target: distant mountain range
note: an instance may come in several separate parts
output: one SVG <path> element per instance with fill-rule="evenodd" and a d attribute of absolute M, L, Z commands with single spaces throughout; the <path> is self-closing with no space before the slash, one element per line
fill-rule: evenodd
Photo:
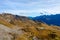
<path fill-rule="evenodd" d="M 46 15 L 38 16 L 31 18 L 35 21 L 39 21 L 40 22 L 41 21 L 46 23 L 50 25 L 56 25 L 60 26 L 60 14 L 55 14 L 57 15 Z"/>

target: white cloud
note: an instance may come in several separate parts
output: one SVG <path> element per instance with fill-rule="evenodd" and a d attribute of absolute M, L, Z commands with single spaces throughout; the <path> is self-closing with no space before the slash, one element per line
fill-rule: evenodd
<path fill-rule="evenodd" d="M 44 14 L 53 14 L 60 13 L 60 0 L 36 0 L 38 1 L 34 0 L 33 1 L 31 0 L 12 0 L 14 1 L 10 0 L 5 0 L 5 2 L 4 0 L 2 4 L 1 2 L 0 8 L 0 10 L 1 8 L 0 13 L 2 9 L 3 13 L 4 11 L 7 12 L 20 15 L 25 15 L 29 16 L 34 15 L 35 16 L 40 14 L 40 12 L 43 12 Z M 48 12 L 46 13 L 44 13 L 45 12 L 43 11 Z"/>

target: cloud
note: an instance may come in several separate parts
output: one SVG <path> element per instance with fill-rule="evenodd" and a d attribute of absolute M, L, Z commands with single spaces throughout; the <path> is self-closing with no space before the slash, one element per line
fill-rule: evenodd
<path fill-rule="evenodd" d="M 35 16 L 40 14 L 41 11 L 42 13 L 47 14 L 53 14 L 60 13 L 60 0 L 4 0 L 6 1 L 2 0 L 0 2 L 1 2 L 0 5 L 0 12 L 9 12 L 15 14 L 22 15 L 31 16 Z M 43 12 L 48 12 L 46 13 Z"/>

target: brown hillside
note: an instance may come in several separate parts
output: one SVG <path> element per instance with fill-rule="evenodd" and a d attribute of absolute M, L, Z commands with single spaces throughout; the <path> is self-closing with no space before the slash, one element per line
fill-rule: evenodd
<path fill-rule="evenodd" d="M 1 39 L 0 40 L 3 40 L 4 39 L 4 40 L 60 40 L 60 27 L 59 26 L 53 26 L 53 25 L 50 26 L 50 25 L 47 25 L 47 24 L 40 22 L 39 23 L 32 20 L 27 17 L 24 16 L 18 16 L 18 15 L 7 14 L 6 12 L 5 14 L 0 14 L 0 31 L 3 31 L 3 32 L 0 32 L 1 34 L 0 35 L 3 35 L 2 38 L 0 37 Z M 4 39 L 5 34 L 9 36 L 5 37 L 5 39 Z M 5 28 L 4 30 L 3 28 Z M 9 37 L 8 39 L 7 37 Z M 8 29 L 6 30 L 6 29 Z M 9 30 L 7 31 L 7 30 Z M 4 33 L 4 32 L 6 32 Z M 2 25 L 3 25 L 3 26 Z M 8 31 L 9 31 L 9 32 Z M 3 34 L 2 34 L 3 33 Z M 4 34 L 4 35 L 3 34 Z M 10 36 L 11 36 L 11 37 Z"/>

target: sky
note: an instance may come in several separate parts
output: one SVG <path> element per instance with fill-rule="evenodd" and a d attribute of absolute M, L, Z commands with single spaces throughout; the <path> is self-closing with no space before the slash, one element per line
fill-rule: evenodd
<path fill-rule="evenodd" d="M 60 0 L 0 0 L 0 13 L 4 13 L 2 12 L 8 13 L 20 15 L 25 16 L 32 16 L 35 17 L 33 16 L 45 15 L 56 14 L 60 14 Z"/>

